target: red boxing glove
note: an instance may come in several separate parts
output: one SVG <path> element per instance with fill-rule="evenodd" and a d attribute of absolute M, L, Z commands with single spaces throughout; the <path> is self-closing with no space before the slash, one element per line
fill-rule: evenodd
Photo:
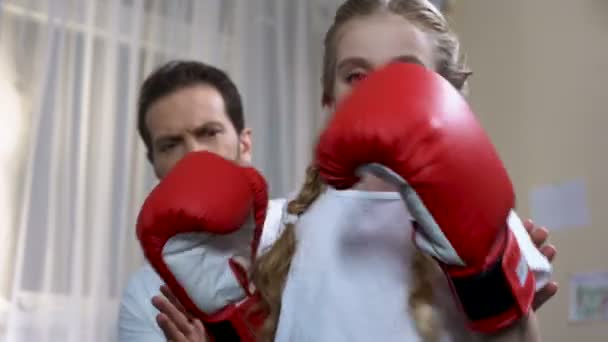
<path fill-rule="evenodd" d="M 472 329 L 483 332 L 495 332 L 515 322 L 530 310 L 535 290 L 534 278 L 509 227 L 518 218 L 514 212 L 515 196 L 509 177 L 491 142 L 460 93 L 439 75 L 419 65 L 401 63 L 390 65 L 370 75 L 357 86 L 349 97 L 343 101 L 320 138 L 316 152 L 317 161 L 321 176 L 329 185 L 341 189 L 352 187 L 359 179 L 360 172 L 370 172 L 397 185 L 409 210 L 416 221 L 414 237 L 417 246 L 438 261 L 450 281 L 454 294 L 468 318 Z"/>
<path fill-rule="evenodd" d="M 183 306 L 203 322 L 210 337 L 217 341 L 238 337 L 240 341 L 249 342 L 255 341 L 254 331 L 264 318 L 262 314 L 249 311 L 258 299 L 253 290 L 248 277 L 248 268 L 254 258 L 261 235 L 268 203 L 267 184 L 261 175 L 253 168 L 240 166 L 215 154 L 207 152 L 194 152 L 185 156 L 157 186 L 147 198 L 139 214 L 137 225 L 137 234 L 146 257 Z"/>

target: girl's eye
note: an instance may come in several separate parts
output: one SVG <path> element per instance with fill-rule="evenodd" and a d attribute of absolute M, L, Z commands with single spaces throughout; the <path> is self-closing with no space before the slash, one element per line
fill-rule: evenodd
<path fill-rule="evenodd" d="M 349 84 L 353 84 L 362 80 L 367 76 L 365 73 L 361 72 L 353 72 L 349 74 L 348 74 L 346 78 L 346 82 Z"/>

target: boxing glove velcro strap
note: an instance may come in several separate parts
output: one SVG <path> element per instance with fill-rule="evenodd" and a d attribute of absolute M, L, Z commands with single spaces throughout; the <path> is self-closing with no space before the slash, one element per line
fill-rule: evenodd
<path fill-rule="evenodd" d="M 463 310 L 469 319 L 474 321 L 497 316 L 512 308 L 516 304 L 515 299 L 506 279 L 502 266 L 502 258 L 501 258 L 484 272 L 467 277 L 460 278 L 452 278 L 453 287 L 455 292 L 461 303 Z"/>
<path fill-rule="evenodd" d="M 240 337 L 238 333 L 232 325 L 230 321 L 221 321 L 216 323 L 204 323 L 205 329 L 208 335 L 213 342 L 230 341 L 240 341 Z"/>
<path fill-rule="evenodd" d="M 495 332 L 508 326 L 527 314 L 531 306 L 535 288 L 533 272 L 530 272 L 526 260 L 521 252 L 513 234 L 509 231 L 507 235 L 506 247 L 504 253 L 492 264 L 487 266 L 483 272 L 468 276 L 454 276 L 450 277 L 455 294 L 459 300 L 461 306 L 469 320 L 471 327 L 475 330 L 485 332 Z"/>

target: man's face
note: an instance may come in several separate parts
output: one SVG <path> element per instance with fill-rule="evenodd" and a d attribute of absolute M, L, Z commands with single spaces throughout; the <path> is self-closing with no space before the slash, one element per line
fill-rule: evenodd
<path fill-rule="evenodd" d="M 251 160 L 251 129 L 244 129 L 241 135 L 237 133 L 226 112 L 225 104 L 222 96 L 214 87 L 206 85 L 195 85 L 188 87 L 182 88 L 153 102 L 146 115 L 146 125 L 150 133 L 152 154 L 154 170 L 158 178 L 163 178 L 182 157 L 191 151 L 207 151 L 215 153 L 225 158 L 248 164 Z"/>

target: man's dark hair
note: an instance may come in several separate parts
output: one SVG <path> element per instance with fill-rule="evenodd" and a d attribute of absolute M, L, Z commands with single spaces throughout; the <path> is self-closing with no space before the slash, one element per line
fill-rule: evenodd
<path fill-rule="evenodd" d="M 138 101 L 138 131 L 146 146 L 148 159 L 153 162 L 153 149 L 150 132 L 146 124 L 146 115 L 153 103 L 163 97 L 183 88 L 201 84 L 213 87 L 220 93 L 223 99 L 227 115 L 239 135 L 244 128 L 244 119 L 241 96 L 236 86 L 226 73 L 219 69 L 201 62 L 176 60 L 167 63 L 161 66 L 148 76 L 141 86 Z"/>

